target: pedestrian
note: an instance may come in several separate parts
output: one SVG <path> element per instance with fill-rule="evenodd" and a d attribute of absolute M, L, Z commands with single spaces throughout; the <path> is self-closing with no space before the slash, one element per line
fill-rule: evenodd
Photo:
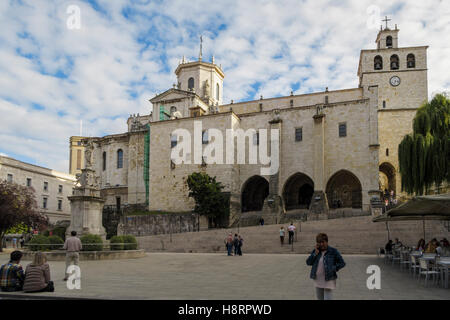
<path fill-rule="evenodd" d="M 259 221 L 260 225 L 263 226 L 264 224 L 264 219 L 261 217 Z"/>
<path fill-rule="evenodd" d="M 291 223 L 289 227 L 288 227 L 289 243 L 290 244 L 292 244 L 294 240 L 294 233 L 296 229 L 292 222 Z"/>
<path fill-rule="evenodd" d="M 316 237 L 316 246 L 306 261 L 307 265 L 312 266 L 310 276 L 310 278 L 314 280 L 314 284 L 316 292 L 316 296 L 318 300 L 332 300 L 332 292 L 336 287 L 337 272 L 345 266 L 345 262 L 337 249 L 328 246 L 328 239 L 327 235 L 323 233 L 319 233 Z"/>
<path fill-rule="evenodd" d="M 239 235 L 239 240 L 238 255 L 241 256 L 242 256 L 242 251 L 243 241 L 243 237 L 242 239 L 241 235 Z"/>
<path fill-rule="evenodd" d="M 284 243 L 285 232 L 284 227 L 282 226 L 279 232 L 280 234 L 280 241 L 282 247 Z"/>
<path fill-rule="evenodd" d="M 15 237 L 13 237 L 12 242 L 12 246 L 13 248 L 17 248 L 17 238 Z"/>
<path fill-rule="evenodd" d="M 224 241 L 226 246 L 227 251 L 227 255 L 230 256 L 232 255 L 233 240 L 232 233 L 229 233 L 227 237 L 226 237 Z"/>
<path fill-rule="evenodd" d="M 66 268 L 64 281 L 68 280 L 69 275 L 67 271 L 69 266 L 73 264 L 78 266 L 79 258 L 79 252 L 82 248 L 82 244 L 79 238 L 75 236 L 78 234 L 75 230 L 71 232 L 71 237 L 67 238 L 63 247 L 63 249 L 67 251 L 66 254 Z"/>
<path fill-rule="evenodd" d="M 47 259 L 45 254 L 41 252 L 36 252 L 34 256 L 33 262 L 29 264 L 26 268 L 25 275 L 25 280 L 23 288 L 24 292 L 54 292 L 54 284 L 51 280 L 50 273 L 50 268 L 47 262 Z"/>
<path fill-rule="evenodd" d="M 24 282 L 25 276 L 22 266 L 20 265 L 20 261 L 22 257 L 22 252 L 17 250 L 10 253 L 10 259 L 9 263 L 5 264 L 0 267 L 0 285 L 1 291 L 8 292 L 18 291 L 22 291 Z"/>
<path fill-rule="evenodd" d="M 24 247 L 25 240 L 23 236 L 22 235 L 19 241 L 21 249 L 22 248 Z"/>
<path fill-rule="evenodd" d="M 239 239 L 238 234 L 235 234 L 234 237 L 233 241 L 234 251 L 234 255 L 237 256 L 239 252 Z"/>

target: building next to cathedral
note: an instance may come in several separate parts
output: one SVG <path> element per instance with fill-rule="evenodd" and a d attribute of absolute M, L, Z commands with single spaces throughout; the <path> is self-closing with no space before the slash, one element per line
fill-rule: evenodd
<path fill-rule="evenodd" d="M 94 145 L 92 163 L 100 182 L 102 195 L 109 206 L 135 205 L 151 210 L 185 212 L 194 209 L 194 200 L 188 197 L 187 176 L 194 172 L 204 172 L 216 177 L 225 187 L 224 191 L 230 194 L 230 215 L 227 220 L 229 225 L 249 216 L 267 213 L 277 218 L 302 212 L 310 214 L 326 214 L 338 209 L 348 208 L 354 211 L 369 212 L 372 198 L 382 190 L 393 190 L 396 195 L 401 195 L 401 184 L 398 172 L 398 145 L 405 134 L 412 132 L 412 121 L 418 108 L 427 100 L 427 46 L 399 48 L 398 32 L 397 25 L 394 30 L 387 28 L 380 30 L 376 39 L 377 49 L 361 51 L 358 69 L 359 86 L 355 88 L 295 95 L 226 104 L 222 104 L 224 72 L 214 61 L 204 62 L 200 53 L 198 61 L 188 62 L 183 58 L 175 71 L 177 82 L 174 87 L 152 98 L 153 111 L 148 115 L 131 115 L 128 120 L 128 132 L 101 137 L 87 138 L 71 137 L 71 173 L 82 167 L 82 139 L 89 139 Z M 222 133 L 224 145 L 227 129 L 242 129 L 249 134 L 246 146 L 247 158 L 249 149 L 252 144 L 259 148 L 260 137 L 258 133 L 260 129 L 278 129 L 279 170 L 274 174 L 262 175 L 261 168 L 267 165 L 245 163 L 211 164 L 203 157 L 201 163 L 189 164 L 175 164 L 171 157 L 172 150 L 181 140 L 173 133 L 178 129 L 185 129 L 195 136 L 194 127 L 200 123 L 202 128 L 202 148 L 206 149 L 213 141 L 208 129 L 217 129 Z M 194 160 L 194 149 L 185 155 L 187 160 Z M 270 150 L 273 140 L 266 147 Z"/>

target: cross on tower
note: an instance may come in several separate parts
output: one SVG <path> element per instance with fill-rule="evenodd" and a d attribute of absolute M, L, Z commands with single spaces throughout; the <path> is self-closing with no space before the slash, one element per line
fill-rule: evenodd
<path fill-rule="evenodd" d="M 388 21 L 391 21 L 393 19 L 388 19 L 388 18 L 386 15 L 384 20 L 381 20 L 386 23 L 386 29 L 388 29 Z"/>

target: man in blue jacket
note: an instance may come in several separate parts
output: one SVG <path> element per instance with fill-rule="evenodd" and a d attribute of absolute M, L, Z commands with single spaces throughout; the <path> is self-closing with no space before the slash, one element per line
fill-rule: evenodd
<path fill-rule="evenodd" d="M 328 236 L 323 233 L 319 233 L 316 237 L 316 246 L 306 261 L 307 265 L 312 266 L 310 276 L 310 278 L 314 280 L 314 284 L 316 289 L 316 295 L 318 300 L 332 300 L 332 292 L 336 287 L 337 272 L 345 266 L 345 262 L 337 249 L 328 246 Z"/>

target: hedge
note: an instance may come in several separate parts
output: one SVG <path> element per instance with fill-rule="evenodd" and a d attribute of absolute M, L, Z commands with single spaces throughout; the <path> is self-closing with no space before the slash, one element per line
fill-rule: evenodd
<path fill-rule="evenodd" d="M 115 236 L 110 239 L 110 246 L 111 250 L 136 250 L 137 248 L 137 242 L 136 238 L 132 235 L 124 235 L 120 236 Z"/>
<path fill-rule="evenodd" d="M 86 234 L 88 235 L 83 235 L 80 239 L 82 243 L 83 247 L 82 246 L 82 251 L 102 251 L 103 249 L 103 242 L 102 238 L 98 235 Z"/>
<path fill-rule="evenodd" d="M 63 249 L 64 242 L 62 238 L 61 237 L 57 235 L 53 235 L 53 236 L 48 237 L 49 243 L 53 245 L 49 247 L 52 250 Z"/>
<path fill-rule="evenodd" d="M 49 251 L 51 248 L 51 246 L 49 246 L 50 242 L 49 238 L 43 235 L 36 235 L 32 237 L 32 239 L 28 242 L 29 246 L 29 249 L 32 251 Z"/>
<path fill-rule="evenodd" d="M 123 239 L 123 237 L 121 236 L 113 236 L 110 240 L 110 250 L 124 250 Z"/>

